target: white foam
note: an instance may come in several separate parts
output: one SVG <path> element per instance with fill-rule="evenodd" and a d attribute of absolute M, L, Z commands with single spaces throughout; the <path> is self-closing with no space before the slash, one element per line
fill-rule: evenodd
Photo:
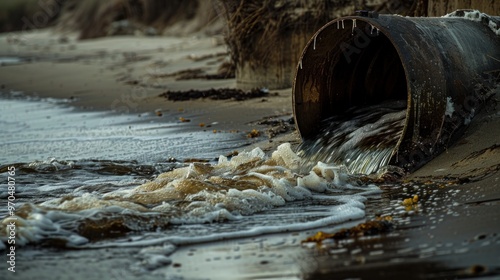
<path fill-rule="evenodd" d="M 35 206 L 31 206 L 32 211 L 25 219 L 15 216 L 16 230 L 16 246 L 23 246 L 29 243 L 36 243 L 47 238 L 56 238 L 65 241 L 68 246 L 78 246 L 87 243 L 87 239 L 63 227 L 75 222 L 75 219 L 79 218 L 79 215 L 50 211 L 45 213 L 39 208 Z M 1 224 L 5 230 L 7 222 L 12 221 L 9 219 L 4 219 Z M 6 237 L 2 233 L 0 236 L 0 240 L 6 243 Z"/>
<path fill-rule="evenodd" d="M 290 143 L 286 143 L 278 147 L 271 157 L 267 157 L 261 149 L 257 148 L 249 152 L 243 152 L 229 159 L 221 155 L 217 164 L 212 165 L 196 163 L 161 174 L 154 180 L 132 189 L 122 189 L 103 194 L 95 193 L 81 193 L 84 189 L 78 190 L 78 196 L 57 198 L 35 205 L 27 205 L 28 216 L 24 219 L 18 216 L 19 226 L 17 230 L 20 245 L 35 243 L 51 238 L 64 239 L 68 247 L 80 247 L 89 242 L 86 238 L 80 235 L 81 224 L 88 220 L 98 224 L 103 216 L 108 220 L 115 220 L 132 231 L 141 231 L 169 225 L 200 224 L 240 220 L 244 217 L 275 208 L 285 206 L 292 201 L 308 199 L 314 199 L 313 194 L 330 190 L 357 188 L 363 191 L 373 191 L 376 186 L 355 186 L 344 168 L 334 166 L 319 162 L 307 175 L 302 177 L 294 172 L 299 166 L 300 159 L 291 149 Z M 169 236 L 152 240 L 139 240 L 125 243 L 121 242 L 107 242 L 105 246 L 138 246 L 156 244 L 167 241 L 177 245 L 259 235 L 264 234 L 308 229 L 362 218 L 364 214 L 363 197 L 358 195 L 340 196 L 335 198 L 340 205 L 332 206 L 329 217 L 318 217 L 312 221 L 269 226 L 258 226 L 250 229 L 214 233 L 207 236 Z M 169 261 L 165 253 L 146 257 L 148 266 L 154 267 Z M 0 239 L 5 242 L 8 235 L 0 231 Z"/>
<path fill-rule="evenodd" d="M 344 205 L 334 206 L 332 209 L 332 213 L 337 214 L 341 213 L 341 215 L 334 215 L 330 216 L 310 222 L 296 223 L 287 225 L 275 226 L 267 226 L 255 227 L 249 230 L 211 234 L 203 236 L 191 236 L 187 237 L 179 236 L 170 236 L 124 243 L 116 243 L 107 245 L 89 244 L 79 247 L 86 248 L 113 247 L 125 247 L 148 246 L 167 243 L 178 245 L 185 245 L 202 243 L 257 236 L 265 234 L 281 233 L 288 232 L 301 231 L 328 226 L 345 222 L 362 219 L 365 215 L 364 208 L 357 207 L 361 204 L 353 200 Z"/>
<path fill-rule="evenodd" d="M 300 157 L 291 149 L 291 144 L 289 143 L 285 143 L 278 146 L 278 147 L 276 151 L 272 153 L 272 159 L 276 160 L 278 164 L 282 165 L 294 171 L 298 169 L 301 161 Z"/>
<path fill-rule="evenodd" d="M 297 185 L 300 187 L 306 188 L 315 191 L 319 192 L 323 192 L 327 189 L 327 184 L 325 180 L 319 176 L 313 171 L 310 171 L 309 174 L 301 178 L 297 178 Z"/>

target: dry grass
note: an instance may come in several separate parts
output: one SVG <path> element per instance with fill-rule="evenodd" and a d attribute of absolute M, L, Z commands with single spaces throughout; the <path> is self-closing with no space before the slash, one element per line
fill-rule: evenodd
<path fill-rule="evenodd" d="M 311 33 L 329 20 L 329 16 L 326 12 L 329 8 L 329 1 L 316 1 L 316 5 L 311 8 L 310 1 L 305 0 L 297 1 L 283 1 L 271 0 L 251 1 L 229 0 L 220 0 L 226 17 L 228 28 L 228 32 L 226 35 L 226 41 L 230 49 L 233 61 L 237 64 L 247 60 L 264 63 L 269 60 L 268 58 L 273 55 L 272 50 L 281 39 L 289 37 L 291 33 L 307 30 Z M 267 47 L 258 47 L 263 45 Z"/>
<path fill-rule="evenodd" d="M 93 0 L 67 0 L 59 25 L 62 28 L 81 31 L 80 39 L 94 38 L 108 35 L 109 28 L 113 22 L 127 19 L 128 20 L 139 26 L 144 26 L 153 27 L 161 33 L 166 28 L 182 22 L 187 29 L 178 31 L 187 33 L 198 31 L 215 19 L 216 15 L 213 3 L 215 0 L 171 0 L 167 1 L 159 0 L 111 0 L 107 1 Z M 193 21 L 196 18 L 196 23 L 192 23 L 188 26 L 187 22 Z"/>
<path fill-rule="evenodd" d="M 108 26 L 114 21 L 124 17 L 125 10 L 120 0 L 115 0 L 106 1 L 92 0 L 80 1 L 78 0 L 68 0 L 65 5 L 59 23 L 59 27 L 80 31 L 80 38 L 93 38 L 106 35 L 106 27 Z"/>
<path fill-rule="evenodd" d="M 306 0 L 292 1 L 270 0 L 219 0 L 223 9 L 226 18 L 228 29 L 226 40 L 231 52 L 233 60 L 237 65 L 244 62 L 253 61 L 255 66 L 266 63 L 273 54 L 273 50 L 279 49 L 280 42 L 291 35 L 310 37 L 314 32 L 329 21 L 341 16 L 353 15 L 356 10 L 374 10 L 382 13 L 387 12 L 399 13 L 405 15 L 412 15 L 419 14 L 427 8 L 425 0 L 402 1 L 396 0 L 382 0 L 376 1 L 359 0 L 355 1 L 337 0 Z"/>
<path fill-rule="evenodd" d="M 427 0 L 402 1 L 398 0 L 359 0 L 355 1 L 339 0 L 303 0 L 293 1 L 271 0 L 122 0 L 52 0 L 58 3 L 62 3 L 62 14 L 58 21 L 61 28 L 81 31 L 81 38 L 93 38 L 107 35 L 107 30 L 113 21 L 127 19 L 141 25 L 154 27 L 161 32 L 166 28 L 177 25 L 176 32 L 186 34 L 200 30 L 218 20 L 219 12 L 225 15 L 230 29 L 228 37 L 233 49 L 241 51 L 244 58 L 246 46 L 235 43 L 253 41 L 260 44 L 259 39 L 268 38 L 273 38 L 285 31 L 291 31 L 309 26 L 318 27 L 319 23 L 323 24 L 335 17 L 351 13 L 356 9 L 364 9 L 394 12 L 399 12 L 405 15 L 413 15 L 427 7 Z M 41 9 L 40 4 L 49 0 L 0 0 L 0 31 L 9 31 L 18 30 L 23 27 L 22 17 L 30 18 Z M 59 17 L 56 15 L 51 18 L 50 24 Z M 365 5 L 369 2 L 370 6 Z"/>
<path fill-rule="evenodd" d="M 26 28 L 23 18 L 32 20 L 35 15 L 46 12 L 44 5 L 56 6 L 61 13 L 50 15 L 50 20 L 42 26 L 37 24 L 36 28 L 42 28 L 53 24 L 57 20 L 59 28 L 69 30 L 79 31 L 82 39 L 99 37 L 108 35 L 109 28 L 113 22 L 126 19 L 139 26 L 154 27 L 161 32 L 168 27 L 183 21 L 183 26 L 177 29 L 182 32 L 184 27 L 186 33 L 197 31 L 213 21 L 217 16 L 214 7 L 215 0 L 111 0 L 105 1 L 97 0 L 0 0 L 0 32 L 14 31 Z M 194 21 L 187 24 L 188 21 Z"/>

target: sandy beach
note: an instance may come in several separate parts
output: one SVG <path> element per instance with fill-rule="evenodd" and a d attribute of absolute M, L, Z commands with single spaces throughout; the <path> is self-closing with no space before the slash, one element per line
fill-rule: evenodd
<path fill-rule="evenodd" d="M 321 246 L 305 246 L 300 242 L 318 230 L 182 246 L 169 256 L 170 262 L 152 271 L 123 269 L 137 266 L 138 260 L 127 256 L 137 255 L 141 248 L 112 248 L 88 250 L 63 250 L 47 248 L 20 250 L 19 274 L 9 274 L 6 279 L 101 279 L 105 274 L 108 279 L 397 279 L 447 279 L 466 278 L 497 279 L 500 274 L 500 111 L 497 102 L 500 97 L 498 93 L 474 119 L 463 138 L 442 154 L 415 172 L 399 179 L 400 185 L 382 183 L 383 195 L 367 202 L 367 220 L 381 214 L 400 215 L 402 220 L 390 233 L 342 242 L 325 243 Z M 21 91 L 28 95 L 72 100 L 70 104 L 84 111 L 109 111 L 118 114 L 154 114 L 169 120 L 189 119 L 184 128 L 195 131 L 206 129 L 199 124 L 218 123 L 217 132 L 248 134 L 254 129 L 262 133 L 249 148 L 260 147 L 267 153 L 286 141 L 295 145 L 301 141 L 292 125 L 281 131 L 271 124 L 259 124 L 263 119 L 289 119 L 293 116 L 291 89 L 270 91 L 268 96 L 239 101 L 200 99 L 185 101 L 170 101 L 160 95 L 167 91 L 179 91 L 192 89 L 235 88 L 235 79 L 177 79 L 180 71 L 196 69 L 203 74 L 214 74 L 229 57 L 222 35 L 194 35 L 187 37 L 168 37 L 122 36 L 79 41 L 74 33 L 61 34 L 51 28 L 25 34 L 15 33 L 0 34 L 0 57 L 19 58 L 20 62 L 0 65 L 0 86 L 2 92 Z M 408 214 L 401 215 L 398 209 L 403 200 L 414 195 L 419 197 L 419 206 Z M 340 227 L 320 229 L 326 232 L 335 232 Z M 340 226 L 354 226 L 360 221 L 354 221 Z"/>
<path fill-rule="evenodd" d="M 203 116 L 199 119 L 192 119 L 195 126 L 198 122 L 218 122 L 227 125 L 227 129 L 239 129 L 250 130 L 254 128 L 241 126 L 250 122 L 260 120 L 254 116 L 274 116 L 291 115 L 290 97 L 291 89 L 274 92 L 267 97 L 240 102 L 230 100 L 210 101 L 202 99 L 179 102 L 172 102 L 158 96 L 168 90 L 175 91 L 193 89 L 204 90 L 214 88 L 235 88 L 235 79 L 222 79 L 218 80 L 196 79 L 177 80 L 176 74 L 184 70 L 198 70 L 208 74 L 215 73 L 220 65 L 229 59 L 228 54 L 221 35 L 212 37 L 195 36 L 182 38 L 155 37 L 113 37 L 93 40 L 77 41 L 75 34 L 62 35 L 47 30 L 27 35 L 21 35 L 22 41 L 8 44 L 9 41 L 16 41 L 16 35 L 3 35 L 0 51 L 4 57 L 21 57 L 28 62 L 1 68 L 2 86 L 3 90 L 21 90 L 29 94 L 59 98 L 69 98 L 74 99 L 73 105 L 89 110 L 107 110 L 119 113 L 142 113 L 160 110 L 165 113 L 183 111 L 187 117 Z M 60 43 L 60 37 L 67 38 L 68 42 Z M 244 110 L 251 106 L 252 110 Z"/>

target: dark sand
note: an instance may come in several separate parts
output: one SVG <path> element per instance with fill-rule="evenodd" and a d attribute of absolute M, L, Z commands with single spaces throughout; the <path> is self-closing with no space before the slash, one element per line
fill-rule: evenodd
<path fill-rule="evenodd" d="M 347 278 L 378 279 L 448 279 L 478 277 L 496 279 L 500 277 L 500 126 L 500 113 L 497 104 L 492 103 L 474 119 L 465 136 L 447 151 L 405 179 L 405 187 L 386 187 L 381 199 L 370 199 L 367 204 L 367 218 L 380 214 L 393 216 L 397 220 L 395 228 L 391 233 L 314 246 L 303 246 L 300 241 L 316 232 L 303 232 L 180 247 L 169 257 L 173 262 L 152 271 L 141 271 L 143 264 L 137 254 L 140 248 L 122 248 L 87 250 L 58 250 L 26 247 L 20 250 L 18 273 L 7 275 L 9 279 L 343 279 Z M 235 130 L 267 129 L 256 124 L 262 118 L 273 116 L 292 116 L 291 90 L 281 90 L 278 95 L 244 101 L 216 101 L 203 99 L 183 102 L 171 102 L 157 96 L 166 90 L 199 89 L 217 87 L 234 87 L 235 80 L 195 80 L 177 81 L 171 77 L 157 79 L 151 78 L 151 73 L 169 73 L 190 68 L 202 68 L 208 73 L 213 73 L 222 61 L 215 59 L 196 61 L 188 57 L 226 51 L 219 38 L 157 38 L 123 37 L 77 42 L 71 34 L 67 35 L 70 43 L 59 43 L 59 36 L 48 30 L 30 34 L 24 45 L 14 42 L 11 35 L 0 35 L 0 56 L 13 56 L 25 58 L 31 62 L 0 67 L 0 84 L 3 91 L 16 90 L 45 97 L 76 99 L 72 104 L 86 110 L 111 110 L 124 113 L 139 113 L 161 110 L 166 115 L 180 112 L 191 120 L 192 129 L 199 129 L 198 122 L 220 122 L 222 129 Z M 296 133 L 290 132 L 271 139 L 262 136 L 256 144 L 268 151 L 283 142 L 299 142 Z M 419 205 L 409 212 L 400 207 L 402 199 L 419 195 Z M 321 230 L 332 232 L 339 229 L 333 227 Z"/>

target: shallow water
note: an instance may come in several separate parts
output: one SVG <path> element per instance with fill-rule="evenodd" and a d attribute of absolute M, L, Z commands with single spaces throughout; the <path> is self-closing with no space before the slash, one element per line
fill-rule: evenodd
<path fill-rule="evenodd" d="M 450 219 L 460 222 L 472 208 L 462 208 L 456 198 L 464 186 L 451 186 L 447 183 L 411 182 L 384 186 L 384 192 L 347 171 L 345 167 L 317 162 L 304 171 L 303 160 L 286 143 L 267 156 L 260 150 L 241 152 L 248 140 L 246 136 L 231 133 L 215 135 L 211 132 L 195 132 L 178 122 L 178 116 L 122 115 L 99 112 L 83 112 L 71 107 L 71 100 L 33 99 L 18 93 L 2 95 L 1 106 L 1 148 L 10 152 L 1 154 L 0 177 L 7 181 L 9 167 L 15 167 L 16 205 L 11 218 L 7 207 L 0 207 L 0 251 L 6 253 L 7 223 L 16 222 L 16 274 L 8 273 L 6 279 L 62 278 L 72 280 L 77 272 L 82 279 L 233 279 L 276 279 L 387 278 L 385 273 L 408 276 L 408 271 L 417 278 L 440 275 L 459 275 L 474 249 L 489 248 L 485 255 L 473 255 L 473 261 L 494 269 L 499 243 L 497 234 L 478 234 L 470 227 L 466 227 L 472 234 L 437 235 L 438 231 L 446 230 Z M 391 216 L 398 229 L 385 235 L 366 236 L 321 244 L 300 242 L 318 231 L 333 232 L 373 219 L 378 215 Z M 167 142 L 180 137 L 187 139 L 176 148 L 154 144 L 160 141 Z M 12 147 L 23 148 L 22 143 L 27 143 L 29 153 L 16 155 Z M 4 187 L 0 192 L 0 200 L 7 201 L 10 194 Z M 205 158 L 208 162 L 182 162 L 187 158 Z M 416 196 L 419 202 L 406 206 L 401 203 Z M 220 156 L 236 149 L 240 151 L 238 156 Z M 145 148 L 129 146 L 135 141 L 142 141 Z M 69 137 L 79 149 L 66 146 Z M 429 231 L 420 231 L 426 224 Z M 83 145 L 86 140 L 93 145 Z M 464 242 L 464 236 L 472 241 Z"/>
<path fill-rule="evenodd" d="M 210 131 L 194 132 L 177 121 L 178 117 L 168 116 L 160 118 L 153 114 L 133 115 L 118 115 L 105 112 L 82 112 L 71 106 L 71 100 L 29 98 L 20 93 L 2 94 L 0 149 L 2 149 L 0 172 L 6 175 L 9 167 L 16 167 L 16 205 L 11 217 L 6 207 L 0 210 L 3 225 L 16 218 L 16 245 L 43 244 L 48 246 L 89 248 L 96 247 L 149 246 L 160 244 L 180 245 L 309 229 L 361 219 L 365 216 L 364 201 L 371 196 L 376 196 L 381 192 L 375 185 L 360 185 L 340 168 L 319 163 L 309 173 L 299 174 L 300 160 L 287 143 L 282 145 L 270 156 L 258 149 L 230 157 L 220 156 L 242 148 L 248 144 L 245 135 L 230 133 L 215 134 Z M 184 163 L 171 159 L 206 158 L 210 162 Z M 1 248 L 7 240 L 7 233 L 4 226 L 0 232 Z M 9 195 L 6 189 L 1 189 L 0 197 L 5 200 Z"/>
<path fill-rule="evenodd" d="M 18 64 L 22 63 L 24 60 L 18 57 L 4 57 L 0 56 L 0 67 L 3 66 Z"/>
<path fill-rule="evenodd" d="M 242 135 L 230 134 L 216 134 L 203 131 L 195 132 L 187 130 L 184 123 L 179 122 L 175 116 L 161 118 L 152 113 L 147 113 L 139 115 L 120 115 L 107 112 L 83 112 L 74 107 L 70 106 L 71 100 L 45 99 L 26 97 L 21 93 L 4 94 L 0 104 L 0 126 L 3 132 L 0 136 L 0 147 L 2 151 L 0 162 L 5 163 L 63 160 L 67 161 L 72 160 L 132 160 L 146 164 L 154 164 L 172 158 L 196 157 L 201 158 L 215 158 L 220 154 L 227 153 L 246 144 Z"/>

